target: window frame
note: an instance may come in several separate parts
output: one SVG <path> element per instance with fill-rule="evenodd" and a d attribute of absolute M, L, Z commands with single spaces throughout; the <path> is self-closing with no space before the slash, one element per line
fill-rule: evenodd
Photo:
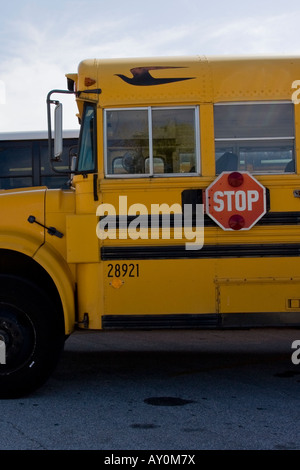
<path fill-rule="evenodd" d="M 293 136 L 277 137 L 278 136 L 270 137 L 227 137 L 229 138 L 222 137 L 218 138 L 214 137 L 215 159 L 215 166 L 217 161 L 216 158 L 216 142 L 224 143 L 224 148 L 228 143 L 228 147 L 232 143 L 238 143 L 240 144 L 250 142 L 278 142 L 282 142 L 287 141 L 292 142 L 293 148 L 293 153 L 294 171 L 292 172 L 278 171 L 274 172 L 268 171 L 251 171 L 251 174 L 264 175 L 268 175 L 272 176 L 277 175 L 281 175 L 296 174 L 297 170 L 296 165 L 296 158 L 295 145 L 296 139 L 294 106 L 292 101 L 286 100 L 269 100 L 264 101 L 259 101 L 221 102 L 214 103 L 213 107 L 226 106 L 234 106 L 245 105 L 249 106 L 254 105 L 281 105 L 288 104 L 292 106 L 293 112 L 293 126 L 294 134 Z M 216 134 L 215 129 L 215 120 L 214 123 L 214 135 Z M 215 170 L 216 175 L 220 174 Z M 245 169 L 240 171 L 246 171 Z"/>
<path fill-rule="evenodd" d="M 200 122 L 199 105 L 186 105 L 181 106 L 155 106 L 127 107 L 105 108 L 103 111 L 103 130 L 104 152 L 104 170 L 105 178 L 119 179 L 144 178 L 190 177 L 196 176 L 200 175 L 201 164 L 200 141 Z M 153 148 L 153 130 L 152 111 L 167 110 L 185 109 L 190 109 L 194 110 L 194 121 L 195 143 L 195 172 L 173 173 L 154 173 Z M 149 153 L 149 173 L 142 173 L 136 174 L 132 173 L 124 174 L 114 174 L 108 173 L 108 169 L 107 120 L 107 113 L 115 111 L 137 111 L 135 110 L 147 111 L 148 125 Z"/>

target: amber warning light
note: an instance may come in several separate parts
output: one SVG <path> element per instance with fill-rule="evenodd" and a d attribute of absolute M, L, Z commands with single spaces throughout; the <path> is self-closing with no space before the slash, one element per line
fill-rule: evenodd
<path fill-rule="evenodd" d="M 84 84 L 87 87 L 94 85 L 96 82 L 97 81 L 89 77 L 85 77 Z"/>
<path fill-rule="evenodd" d="M 266 188 L 260 183 L 248 172 L 236 172 L 224 172 L 205 190 L 205 197 L 206 213 L 224 230 L 250 230 L 266 212 Z"/>

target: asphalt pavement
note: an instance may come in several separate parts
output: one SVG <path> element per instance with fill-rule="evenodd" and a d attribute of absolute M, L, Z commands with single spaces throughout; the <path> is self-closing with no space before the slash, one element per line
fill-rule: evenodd
<path fill-rule="evenodd" d="M 251 329 L 247 330 L 220 331 L 208 330 L 177 331 L 81 332 L 77 332 L 69 338 L 57 369 L 43 387 L 29 396 L 18 399 L 1 401 L 0 450 L 97 450 L 108 451 L 137 450 L 184 451 L 209 450 L 300 450 L 300 405 L 300 365 L 291 358 L 297 359 L 298 349 L 291 347 L 294 341 L 300 340 L 300 329 Z"/>

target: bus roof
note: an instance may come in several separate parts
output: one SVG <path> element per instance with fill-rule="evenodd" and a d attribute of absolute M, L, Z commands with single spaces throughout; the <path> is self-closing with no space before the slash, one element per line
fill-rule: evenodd
<path fill-rule="evenodd" d="M 0 132 L 0 141 L 13 141 L 34 140 L 47 140 L 48 138 L 48 131 L 42 131 L 44 130 L 40 131 L 35 131 L 13 132 Z M 63 138 L 78 138 L 79 136 L 79 130 L 65 130 L 63 133 Z"/>
<path fill-rule="evenodd" d="M 291 100 L 293 81 L 300 79 L 300 57 L 217 57 L 191 56 L 189 57 L 172 57 L 113 59 L 91 59 L 83 60 L 79 65 L 77 74 L 70 74 L 66 76 L 76 81 L 76 89 L 81 91 L 90 89 L 101 88 L 101 94 L 79 94 L 79 101 L 86 99 L 98 101 L 101 106 L 157 105 L 171 103 L 211 103 L 227 101 Z"/>

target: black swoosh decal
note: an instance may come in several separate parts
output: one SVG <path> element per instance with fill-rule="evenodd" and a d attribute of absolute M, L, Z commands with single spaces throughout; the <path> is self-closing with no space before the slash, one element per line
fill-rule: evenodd
<path fill-rule="evenodd" d="M 135 67 L 130 70 L 132 77 L 128 77 L 122 74 L 114 74 L 130 85 L 139 86 L 150 86 L 166 84 L 176 82 L 187 80 L 195 79 L 197 77 L 167 78 L 156 78 L 151 75 L 149 71 L 154 70 L 167 69 L 186 68 L 184 67 L 160 66 L 149 66 L 145 67 Z"/>

